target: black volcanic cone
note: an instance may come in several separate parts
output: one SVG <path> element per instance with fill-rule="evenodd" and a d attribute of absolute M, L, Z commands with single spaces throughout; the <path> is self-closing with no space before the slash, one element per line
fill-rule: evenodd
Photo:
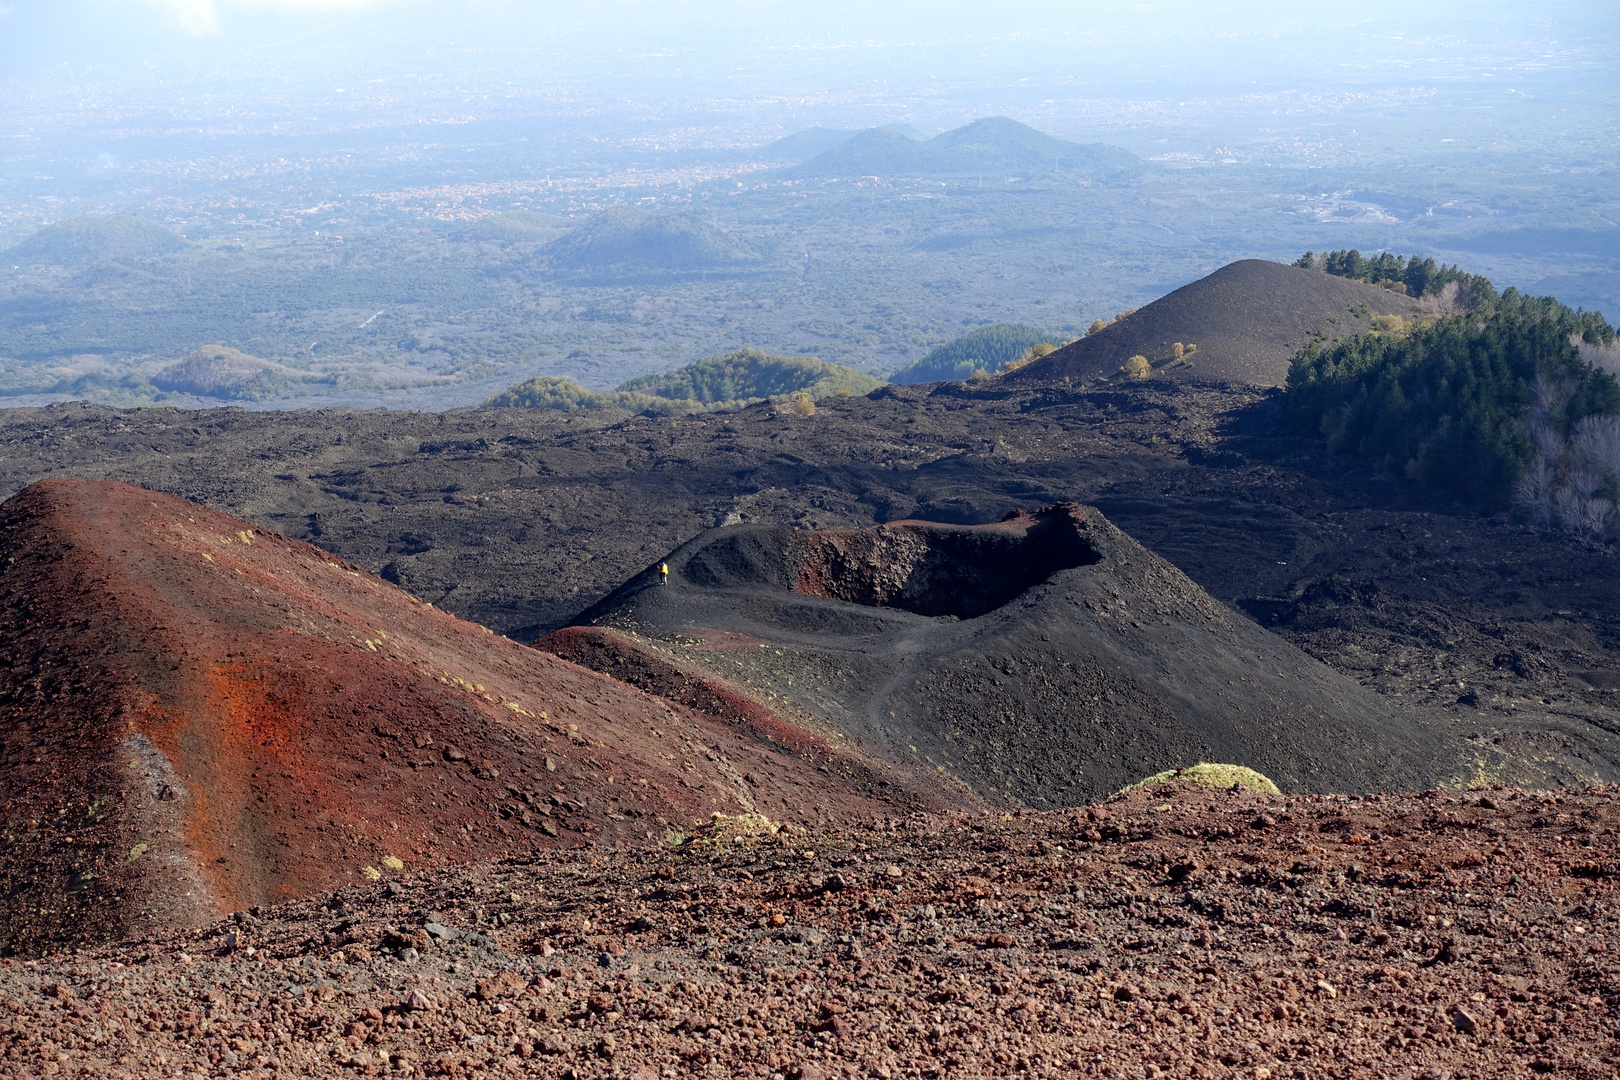
<path fill-rule="evenodd" d="M 1316 339 L 1332 343 L 1373 329 L 1376 314 L 1410 318 L 1421 312 L 1421 304 L 1409 296 L 1315 270 L 1252 259 L 1231 263 L 1054 352 L 1004 376 L 1014 382 L 1119 378 L 1121 368 L 1132 355 L 1141 355 L 1154 366 L 1154 377 L 1273 386 L 1285 384 L 1292 355 Z M 1178 362 L 1173 355 L 1174 344 L 1196 344 L 1196 351 Z"/>
<path fill-rule="evenodd" d="M 1047 807 L 1083 803 L 1166 768 L 1214 760 L 1256 767 L 1288 791 L 1416 790 L 1436 783 L 1457 754 L 1448 741 L 1389 709 L 1378 697 L 1216 601 L 1171 565 L 1145 549 L 1088 506 L 1061 504 L 980 527 L 901 521 L 859 530 L 807 532 L 785 527 L 733 527 L 706 532 L 669 555 L 670 585 L 659 586 L 655 570 L 637 577 L 581 616 L 577 624 L 598 626 L 693 673 L 723 680 L 780 715 L 821 722 L 878 756 L 955 775 L 989 799 Z"/>

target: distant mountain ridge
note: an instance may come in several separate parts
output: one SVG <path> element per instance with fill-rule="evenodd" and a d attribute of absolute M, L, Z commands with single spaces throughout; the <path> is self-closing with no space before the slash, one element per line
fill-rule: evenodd
<path fill-rule="evenodd" d="M 755 155 L 758 159 L 768 161 L 802 161 L 814 157 L 846 142 L 860 134 L 859 130 L 815 127 L 791 134 L 758 148 Z"/>
<path fill-rule="evenodd" d="M 873 128 L 830 148 L 810 160 L 781 172 L 786 177 L 809 179 L 867 176 L 970 177 L 1004 180 L 1010 175 L 1023 178 L 1052 173 L 1081 173 L 1095 177 L 1131 175 L 1142 169 L 1141 159 L 1128 151 L 1104 144 L 1080 144 L 1059 139 L 1003 116 L 982 119 L 927 140 L 915 140 L 891 128 Z"/>
<path fill-rule="evenodd" d="M 70 218 L 45 227 L 20 243 L 6 250 L 3 256 L 18 263 L 78 267 L 113 259 L 140 260 L 175 253 L 190 246 L 183 238 L 166 228 L 138 215 L 125 213 Z"/>

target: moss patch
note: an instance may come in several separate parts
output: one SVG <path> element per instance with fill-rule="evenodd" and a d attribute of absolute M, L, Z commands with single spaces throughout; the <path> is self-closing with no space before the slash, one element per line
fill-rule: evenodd
<path fill-rule="evenodd" d="M 1150 785 L 1173 782 L 1183 782 L 1218 788 L 1230 788 L 1235 784 L 1247 789 L 1267 794 L 1281 794 L 1280 790 L 1272 780 L 1254 770 L 1244 766 L 1214 763 L 1200 763 L 1190 768 L 1167 770 L 1144 779 L 1121 790 L 1121 795 Z"/>

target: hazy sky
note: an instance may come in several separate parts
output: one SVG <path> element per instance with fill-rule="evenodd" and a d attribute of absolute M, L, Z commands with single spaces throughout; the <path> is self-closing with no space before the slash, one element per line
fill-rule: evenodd
<path fill-rule="evenodd" d="M 518 126 L 577 157 L 598 145 L 662 150 L 758 144 L 813 125 L 852 128 L 907 122 L 928 135 L 986 115 L 1008 115 L 1065 138 L 1114 141 L 1142 152 L 1211 152 L 1218 146 L 1316 137 L 1331 116 L 1342 146 L 1404 162 L 1416 146 L 1458 149 L 1453 124 L 1478 136 L 1468 143 L 1583 163 L 1620 140 L 1620 4 L 1613 0 L 1367 0 L 1328 6 L 1288 0 L 1015 1 L 951 0 L 456 0 L 0 0 L 0 136 L 42 140 L 71 153 L 145 154 L 169 135 L 262 137 L 285 153 L 294 135 L 322 135 L 365 146 L 385 129 L 396 142 L 409 125 L 438 125 L 434 140 L 503 138 Z"/>
<path fill-rule="evenodd" d="M 0 73 L 12 76 L 85 65 L 148 67 L 182 76 L 197 58 L 298 71 L 312 55 L 387 58 L 407 65 L 460 53 L 575 69 L 604 66 L 615 73 L 708 80 L 745 77 L 776 81 L 833 77 L 883 80 L 974 79 L 1023 72 L 1038 77 L 1103 77 L 1176 83 L 1293 80 L 1315 83 L 1381 79 L 1491 63 L 1543 70 L 1575 66 L 1613 82 L 1619 6 L 1609 0 L 1443 0 L 1421 3 L 1368 0 L 1336 5 L 1301 4 L 1294 0 L 1207 2 L 894 2 L 883 4 L 817 0 L 617 0 L 562 3 L 542 0 L 0 0 Z"/>

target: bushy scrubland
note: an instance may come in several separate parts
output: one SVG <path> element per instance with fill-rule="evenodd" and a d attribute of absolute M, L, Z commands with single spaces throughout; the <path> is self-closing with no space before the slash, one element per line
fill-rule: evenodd
<path fill-rule="evenodd" d="M 630 380 L 611 392 L 590 391 L 565 378 L 541 375 L 514 386 L 483 403 L 491 407 L 548 408 L 564 410 L 623 408 L 639 411 L 669 412 L 697 409 L 737 408 L 767 400 L 787 402 L 800 414 L 814 413 L 814 400 L 825 397 L 868 393 L 883 384 L 880 380 L 845 367 L 811 358 L 772 356 L 756 350 L 738 350 L 721 356 L 709 358 L 669 373 Z"/>
<path fill-rule="evenodd" d="M 744 404 L 803 393 L 815 399 L 832 396 L 841 391 L 865 395 L 883 384 L 881 380 L 843 366 L 807 357 L 772 356 L 758 350 L 745 349 L 706 359 L 663 375 L 649 375 L 623 383 L 617 390 L 672 400 L 686 401 L 709 407 Z"/>

